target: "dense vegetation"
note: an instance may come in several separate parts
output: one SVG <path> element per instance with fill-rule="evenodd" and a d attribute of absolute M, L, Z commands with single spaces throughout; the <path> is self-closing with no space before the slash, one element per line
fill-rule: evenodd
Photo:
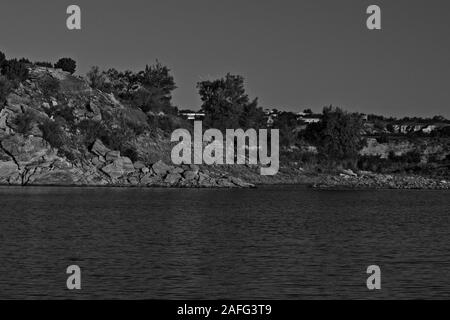
<path fill-rule="evenodd" d="M 56 68 L 63 69 L 61 70 L 71 73 L 69 74 L 73 74 L 76 70 L 76 63 L 73 59 L 69 58 L 62 58 L 58 60 L 54 67 Z"/>
<path fill-rule="evenodd" d="M 258 128 L 265 127 L 266 121 L 262 109 L 258 107 L 257 99 L 251 100 L 245 91 L 244 84 L 244 78 L 241 76 L 228 74 L 223 78 L 212 81 L 202 81 L 197 84 L 200 96 L 203 103 L 201 107 L 206 115 L 204 122 L 205 127 L 210 127 L 224 130 L 228 128 Z"/>

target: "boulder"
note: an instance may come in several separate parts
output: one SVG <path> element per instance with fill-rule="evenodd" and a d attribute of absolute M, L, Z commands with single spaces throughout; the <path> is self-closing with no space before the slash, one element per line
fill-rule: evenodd
<path fill-rule="evenodd" d="M 200 169 L 198 165 L 194 164 L 190 164 L 192 165 L 189 165 L 190 169 L 190 171 L 192 171 L 196 173 L 197 174 L 198 174 Z"/>
<path fill-rule="evenodd" d="M 9 112 L 5 109 L 4 109 L 0 111 L 0 129 L 5 130 L 9 128 L 7 122 L 9 116 Z"/>
<path fill-rule="evenodd" d="M 144 163 L 140 161 L 136 161 L 134 164 L 134 168 L 137 170 L 141 170 L 141 169 L 145 168 L 145 164 Z"/>
<path fill-rule="evenodd" d="M 182 178 L 180 174 L 176 173 L 171 173 L 167 175 L 165 179 L 165 182 L 171 185 L 174 185 L 178 183 L 181 179 Z"/>
<path fill-rule="evenodd" d="M 0 162 L 0 178 L 6 178 L 16 173 L 18 173 L 18 167 L 14 161 L 9 161 L 5 162 Z"/>
<path fill-rule="evenodd" d="M 150 175 L 152 174 L 148 174 L 141 178 L 141 184 L 148 185 L 156 185 L 161 184 L 162 181 L 160 176 Z"/>
<path fill-rule="evenodd" d="M 91 152 L 99 156 L 105 157 L 106 155 L 110 150 L 98 139 L 97 139 L 91 148 Z"/>
<path fill-rule="evenodd" d="M 192 171 L 185 171 L 183 175 L 186 180 L 189 181 L 195 180 L 198 176 L 198 174 L 196 172 Z"/>
<path fill-rule="evenodd" d="M 120 158 L 120 151 L 111 151 L 107 152 L 105 158 L 107 163 L 108 162 L 112 162 Z"/>
<path fill-rule="evenodd" d="M 342 170 L 342 172 L 343 174 L 348 176 L 357 177 L 358 175 L 350 169 L 346 170 Z"/>
<path fill-rule="evenodd" d="M 152 168 L 154 172 L 158 175 L 163 176 L 167 174 L 172 168 L 172 167 L 164 163 L 163 161 L 159 160 L 159 161 L 154 164 L 153 164 Z"/>
<path fill-rule="evenodd" d="M 39 175 L 33 175 L 33 179 L 31 180 L 33 181 L 28 184 L 39 185 L 74 185 L 74 178 L 73 174 L 69 171 L 65 170 L 55 170 Z"/>
<path fill-rule="evenodd" d="M 246 188 L 250 187 L 254 187 L 254 185 L 246 182 L 239 178 L 234 177 L 230 177 L 229 180 L 234 184 L 239 187 Z"/>
<path fill-rule="evenodd" d="M 185 170 L 180 167 L 175 167 L 171 169 L 170 172 L 172 174 L 182 174 L 184 171 Z"/>
<path fill-rule="evenodd" d="M 230 181 L 230 180 L 223 178 L 218 180 L 217 181 L 217 185 L 220 187 L 230 188 L 235 187 L 235 184 Z"/>
<path fill-rule="evenodd" d="M 139 184 L 139 180 L 138 177 L 134 176 L 132 176 L 128 178 L 128 182 L 132 185 L 137 185 Z"/>
<path fill-rule="evenodd" d="M 21 168 L 28 165 L 33 164 L 41 164 L 49 159 L 51 161 L 56 158 L 56 151 L 49 146 L 46 141 L 39 137 L 30 136 L 26 137 L 22 135 L 17 134 L 17 135 L 6 137 L 1 143 L 2 146 L 9 155 L 11 155 Z"/>
<path fill-rule="evenodd" d="M 101 170 L 105 173 L 111 178 L 115 180 L 123 176 L 135 171 L 132 161 L 129 158 L 125 157 L 120 157 L 110 164 L 105 166 Z"/>
<path fill-rule="evenodd" d="M 198 185 L 201 187 L 211 188 L 217 186 L 217 183 L 207 175 L 203 173 L 200 172 L 199 175 Z"/>

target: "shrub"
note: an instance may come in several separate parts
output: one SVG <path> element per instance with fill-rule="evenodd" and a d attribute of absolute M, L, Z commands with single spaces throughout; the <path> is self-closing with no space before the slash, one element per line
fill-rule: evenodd
<path fill-rule="evenodd" d="M 37 66 L 41 67 L 52 68 L 53 68 L 53 64 L 49 62 L 35 62 L 34 64 Z"/>
<path fill-rule="evenodd" d="M 53 147 L 59 149 L 61 149 L 65 144 L 65 134 L 62 128 L 61 124 L 56 121 L 49 120 L 45 120 L 39 127 L 43 134 L 43 138 Z"/>
<path fill-rule="evenodd" d="M 330 106 L 324 108 L 321 122 L 309 125 L 303 134 L 304 138 L 311 143 L 317 146 L 320 156 L 331 163 L 346 160 L 356 160 L 359 152 L 365 145 L 365 139 L 361 136 L 362 126 L 362 121 L 360 115 L 349 113 L 341 109 Z"/>
<path fill-rule="evenodd" d="M 45 96 L 54 96 L 58 93 L 60 86 L 60 84 L 58 80 L 50 76 L 46 76 L 42 78 L 41 78 L 39 82 L 39 85 Z"/>
<path fill-rule="evenodd" d="M 6 59 L 6 57 L 4 53 L 0 51 L 0 69 L 3 63 Z"/>
<path fill-rule="evenodd" d="M 10 80 L 3 76 L 0 76 L 0 108 L 4 104 L 9 93 L 10 93 L 14 86 L 12 82 Z"/>
<path fill-rule="evenodd" d="M 65 122 L 71 125 L 75 124 L 75 116 L 74 116 L 72 108 L 66 105 L 59 105 L 57 106 L 53 106 L 49 108 L 51 109 L 46 110 L 46 112 L 49 117 L 53 117 L 56 120 L 60 122 Z"/>
<path fill-rule="evenodd" d="M 11 59 L 13 60 L 7 60 L 3 62 L 2 67 L 1 73 L 9 79 L 12 80 L 18 81 L 20 82 L 26 80 L 28 77 L 28 69 L 25 63 L 16 59 Z"/>
<path fill-rule="evenodd" d="M 98 66 L 95 66 L 91 68 L 91 70 L 87 73 L 87 77 L 89 81 L 90 86 L 94 89 L 98 89 L 102 91 L 104 91 L 105 83 L 107 78 L 103 72 L 101 72 Z"/>
<path fill-rule="evenodd" d="M 55 64 L 55 68 L 59 68 L 63 70 L 64 71 L 68 72 L 71 74 L 73 74 L 75 72 L 76 68 L 76 63 L 73 59 L 69 58 L 62 58 Z"/>
<path fill-rule="evenodd" d="M 82 136 L 83 143 L 86 147 L 90 147 L 94 143 L 97 138 L 104 141 L 108 135 L 107 131 L 103 124 L 99 122 L 92 120 L 82 120 L 77 124 L 77 128 Z"/>
<path fill-rule="evenodd" d="M 134 162 L 138 161 L 138 154 L 137 150 L 134 147 L 130 146 L 126 146 L 122 152 L 121 150 L 122 155 L 129 158 Z"/>
<path fill-rule="evenodd" d="M 35 117 L 33 113 L 28 110 L 27 111 L 16 116 L 13 122 L 16 127 L 17 132 L 24 134 L 28 134 L 31 130 L 33 127 L 33 122 L 35 121 Z"/>

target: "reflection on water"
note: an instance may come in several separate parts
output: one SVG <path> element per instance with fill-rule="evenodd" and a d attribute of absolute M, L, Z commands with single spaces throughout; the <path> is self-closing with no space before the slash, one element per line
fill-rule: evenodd
<path fill-rule="evenodd" d="M 64 188 L 0 188 L 0 298 L 69 298 L 180 299 L 223 298 L 246 299 L 377 298 L 450 298 L 449 193 L 437 191 L 316 191 L 300 186 L 274 186 L 245 190 Z M 66 268 L 74 263 L 82 268 L 82 291 L 74 292 L 66 290 Z M 368 291 L 366 285 L 366 267 L 373 264 L 380 265 L 382 273 L 382 291 Z"/>

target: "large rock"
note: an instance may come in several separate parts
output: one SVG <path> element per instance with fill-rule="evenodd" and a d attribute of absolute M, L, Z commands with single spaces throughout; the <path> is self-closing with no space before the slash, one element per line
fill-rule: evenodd
<path fill-rule="evenodd" d="M 0 110 L 0 129 L 3 130 L 8 130 L 9 128 L 7 121 L 10 115 L 10 112 L 6 109 L 2 109 L 4 110 Z"/>
<path fill-rule="evenodd" d="M 195 180 L 198 176 L 198 174 L 196 172 L 192 171 L 185 171 L 183 175 L 186 180 L 189 181 Z"/>
<path fill-rule="evenodd" d="M 167 174 L 172 168 L 172 167 L 166 164 L 162 161 L 161 160 L 153 164 L 152 168 L 155 173 L 160 176 L 163 176 Z"/>
<path fill-rule="evenodd" d="M 167 175 L 165 179 L 165 182 L 171 185 L 176 185 L 181 179 L 182 178 L 180 174 L 176 173 L 171 173 Z"/>
<path fill-rule="evenodd" d="M 230 177 L 229 180 L 234 184 L 239 187 L 246 188 L 250 188 L 255 187 L 254 185 L 246 182 L 239 178 L 234 177 Z"/>
<path fill-rule="evenodd" d="M 0 179 L 5 178 L 7 178 L 14 174 L 18 173 L 18 167 L 14 161 L 8 161 L 6 162 L 0 162 Z"/>
<path fill-rule="evenodd" d="M 141 178 L 141 184 L 149 186 L 154 185 L 158 185 L 162 183 L 162 180 L 160 176 L 150 175 L 152 174 L 148 174 Z"/>
<path fill-rule="evenodd" d="M 101 170 L 114 180 L 135 171 L 132 161 L 129 158 L 125 157 L 119 157 L 121 158 L 117 159 L 112 163 L 102 168 Z"/>
<path fill-rule="evenodd" d="M 210 188 L 217 187 L 217 185 L 216 181 L 206 174 L 200 172 L 199 175 L 198 185 L 201 187 Z"/>
<path fill-rule="evenodd" d="M 107 153 L 111 151 L 111 150 L 106 147 L 99 139 L 97 139 L 91 148 L 91 152 L 99 156 L 105 157 Z"/>
<path fill-rule="evenodd" d="M 221 178 L 223 179 L 218 179 L 217 181 L 217 185 L 220 187 L 231 188 L 235 187 L 235 184 L 233 183 L 229 180 L 225 178 Z"/>
<path fill-rule="evenodd" d="M 120 151 L 109 151 L 109 153 L 108 151 L 106 155 L 105 159 L 106 157 L 106 162 L 112 162 L 120 158 L 121 157 L 120 155 Z"/>
<path fill-rule="evenodd" d="M 190 166 L 189 164 L 190 170 L 191 171 L 192 171 L 197 174 L 198 174 L 200 170 L 199 166 L 195 164 L 191 164 Z"/>
<path fill-rule="evenodd" d="M 185 170 L 180 167 L 173 167 L 170 171 L 169 173 L 174 174 L 182 174 L 184 171 Z"/>
<path fill-rule="evenodd" d="M 43 174 L 41 175 L 37 175 L 33 176 L 32 183 L 29 184 L 38 185 L 74 185 L 74 178 L 73 174 L 69 171 L 61 170 L 55 170 Z"/>
<path fill-rule="evenodd" d="M 136 161 L 134 164 L 134 168 L 138 170 L 144 169 L 146 167 L 144 163 L 140 161 Z"/>
<path fill-rule="evenodd" d="M 13 135 L 15 136 L 10 136 L 2 141 L 1 140 L 1 144 L 4 150 L 10 155 L 11 155 L 21 168 L 31 164 L 36 165 L 42 164 L 47 161 L 53 161 L 56 157 L 56 151 L 51 148 L 46 141 L 39 137 L 30 136 L 26 137 L 22 135 Z"/>

